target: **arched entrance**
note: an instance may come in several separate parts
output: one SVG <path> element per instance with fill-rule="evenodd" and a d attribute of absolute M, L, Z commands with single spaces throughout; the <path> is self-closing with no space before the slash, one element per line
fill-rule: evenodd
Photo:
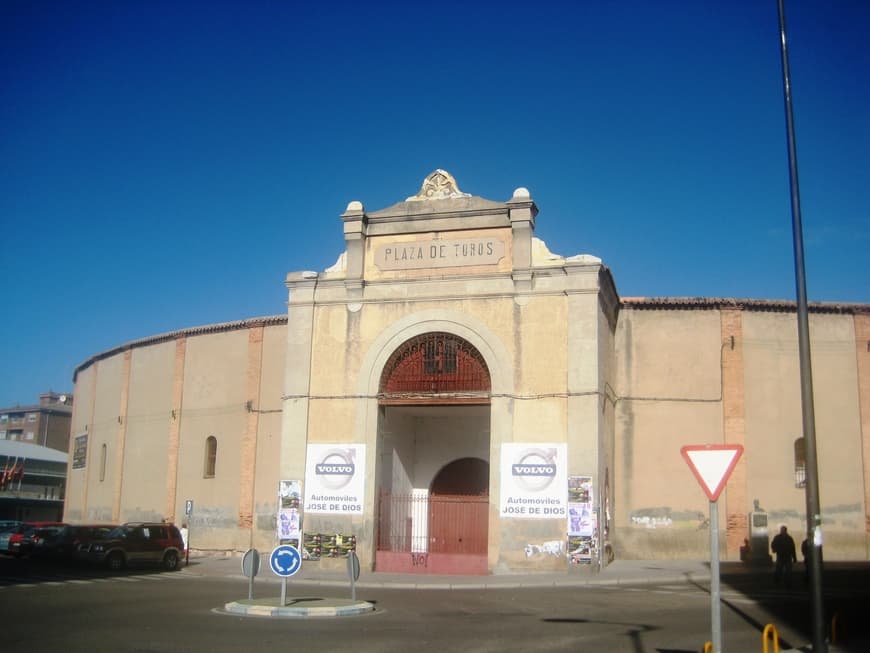
<path fill-rule="evenodd" d="M 490 375 L 484 359 L 471 344 L 452 334 L 434 331 L 405 341 L 390 357 L 382 372 L 379 391 L 380 412 L 378 430 L 379 489 L 376 570 L 393 572 L 487 574 L 489 470 L 489 419 Z"/>
<path fill-rule="evenodd" d="M 463 458 L 450 463 L 440 470 L 431 485 L 429 492 L 429 552 L 435 554 L 452 554 L 486 556 L 488 541 L 489 469 L 489 463 L 477 458 Z"/>

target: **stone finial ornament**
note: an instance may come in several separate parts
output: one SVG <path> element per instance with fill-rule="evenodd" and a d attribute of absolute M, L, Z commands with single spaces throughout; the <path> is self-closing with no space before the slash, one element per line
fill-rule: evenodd
<path fill-rule="evenodd" d="M 407 201 L 415 201 L 471 197 L 471 195 L 460 191 L 456 182 L 452 175 L 448 172 L 441 169 L 437 169 L 425 178 L 417 195 L 407 198 Z"/>

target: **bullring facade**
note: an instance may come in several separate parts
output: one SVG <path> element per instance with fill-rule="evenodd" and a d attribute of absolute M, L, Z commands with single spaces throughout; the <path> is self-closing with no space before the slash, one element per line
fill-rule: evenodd
<path fill-rule="evenodd" d="M 741 444 L 745 450 L 719 502 L 723 556 L 735 560 L 749 530 L 746 516 L 756 507 L 797 534 L 805 530 L 805 504 L 800 475 L 801 418 L 795 306 L 790 301 L 620 298 L 610 270 L 592 255 L 558 256 L 534 235 L 538 209 L 526 189 L 518 188 L 506 203 L 463 194 L 449 173 L 439 170 L 428 176 L 417 194 L 384 210 L 368 211 L 354 200 L 341 217 L 347 247 L 334 266 L 322 272 L 290 273 L 288 314 L 193 328 L 142 339 L 93 356 L 77 368 L 65 519 L 112 521 L 155 520 L 190 521 L 192 548 L 216 551 L 269 550 L 279 542 L 296 542 L 313 564 L 332 565 L 352 547 L 364 568 L 419 573 L 496 573 L 606 564 L 609 554 L 634 558 L 705 558 L 709 553 L 707 499 L 679 454 L 682 444 Z M 867 559 L 870 498 L 870 305 L 811 304 L 810 317 L 825 558 Z"/>

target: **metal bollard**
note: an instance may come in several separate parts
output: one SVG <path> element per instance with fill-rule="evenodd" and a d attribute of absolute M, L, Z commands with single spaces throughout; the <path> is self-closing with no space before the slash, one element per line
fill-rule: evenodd
<path fill-rule="evenodd" d="M 774 647 L 774 653 L 780 653 L 778 633 L 774 625 L 772 624 L 767 624 L 763 630 L 762 639 L 762 649 L 763 653 L 769 653 L 768 644 L 768 636 L 770 635 L 773 641 Z"/>

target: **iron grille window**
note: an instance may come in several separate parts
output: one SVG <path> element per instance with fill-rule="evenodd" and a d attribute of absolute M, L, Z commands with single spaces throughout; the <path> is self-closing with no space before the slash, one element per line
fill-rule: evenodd
<path fill-rule="evenodd" d="M 382 403 L 434 402 L 446 400 L 464 402 L 487 403 L 491 385 L 489 372 L 483 357 L 471 344 L 452 334 L 435 332 L 418 336 L 404 343 L 389 359 L 382 374 L 380 388 Z"/>
<path fill-rule="evenodd" d="M 794 445 L 794 466 L 795 488 L 804 488 L 806 485 L 806 454 L 805 439 L 802 437 L 795 440 Z"/>
<path fill-rule="evenodd" d="M 216 437 L 210 435 L 206 440 L 205 450 L 204 473 L 204 478 L 215 478 L 217 446 Z"/>

